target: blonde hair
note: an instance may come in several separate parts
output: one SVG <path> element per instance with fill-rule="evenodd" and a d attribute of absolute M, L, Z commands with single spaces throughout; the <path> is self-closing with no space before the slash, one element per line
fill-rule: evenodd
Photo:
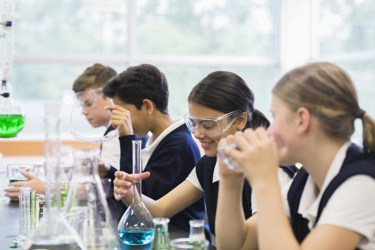
<path fill-rule="evenodd" d="M 117 76 L 117 72 L 113 69 L 109 67 L 102 64 L 96 63 L 92 66 L 87 68 L 74 82 L 72 88 L 74 92 L 77 92 L 84 91 L 89 88 L 93 87 L 95 88 L 99 88 L 103 86 L 107 83 L 107 81 L 116 76 Z"/>
<path fill-rule="evenodd" d="M 354 120 L 358 118 L 362 119 L 363 127 L 363 142 L 364 152 L 368 154 L 375 154 L 375 121 L 359 107 L 357 93 L 354 85 L 348 74 L 342 69 L 335 64 L 323 62 L 317 62 L 311 63 L 293 70 L 284 75 L 276 84 L 273 89 L 272 93 L 282 100 L 294 111 L 301 107 L 305 107 L 318 118 L 324 132 L 332 138 L 340 140 L 349 140 L 354 131 Z"/>

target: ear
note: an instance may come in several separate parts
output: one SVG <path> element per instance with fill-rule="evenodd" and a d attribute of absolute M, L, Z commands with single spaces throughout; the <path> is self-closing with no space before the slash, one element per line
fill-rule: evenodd
<path fill-rule="evenodd" d="M 301 135 L 306 133 L 310 130 L 311 126 L 311 115 L 310 111 L 306 108 L 305 107 L 301 107 L 297 109 L 296 113 L 295 113 L 297 117 L 296 121 L 297 129 L 297 134 Z"/>
<path fill-rule="evenodd" d="M 151 100 L 147 99 L 144 99 L 142 103 L 143 103 L 142 105 L 142 109 L 145 109 L 146 111 L 149 115 L 153 114 L 154 108 L 155 108 L 154 104 Z"/>
<path fill-rule="evenodd" d="M 243 130 L 245 128 L 247 121 L 247 114 L 246 112 L 242 112 L 238 117 L 236 121 L 237 129 L 239 131 Z"/>

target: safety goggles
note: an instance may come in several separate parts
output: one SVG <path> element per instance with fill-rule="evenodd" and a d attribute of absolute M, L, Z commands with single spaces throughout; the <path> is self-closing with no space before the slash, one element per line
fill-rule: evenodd
<path fill-rule="evenodd" d="M 209 137 L 215 137 L 220 135 L 226 132 L 236 120 L 241 113 L 241 110 L 236 110 L 216 118 L 204 117 L 192 116 L 188 113 L 184 116 L 184 120 L 190 132 L 194 134 L 197 130 L 201 133 Z"/>
<path fill-rule="evenodd" d="M 83 107 L 83 106 L 90 107 L 102 96 L 103 96 L 102 89 L 103 88 L 99 88 L 97 89 L 92 89 L 94 90 L 76 92 L 76 99 L 79 104 Z"/>

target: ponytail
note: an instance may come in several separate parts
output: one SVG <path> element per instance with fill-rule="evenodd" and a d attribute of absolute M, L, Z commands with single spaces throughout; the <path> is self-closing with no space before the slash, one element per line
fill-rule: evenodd
<path fill-rule="evenodd" d="M 366 154 L 375 155 L 375 121 L 366 113 L 364 113 L 361 118 L 363 126 L 363 147 L 364 151 Z"/>
<path fill-rule="evenodd" d="M 267 129 L 269 127 L 270 123 L 269 121 L 264 114 L 260 111 L 256 109 L 254 109 L 251 116 L 248 116 L 248 120 L 246 125 L 245 128 L 249 128 L 256 129 L 256 128 L 261 126 Z"/>

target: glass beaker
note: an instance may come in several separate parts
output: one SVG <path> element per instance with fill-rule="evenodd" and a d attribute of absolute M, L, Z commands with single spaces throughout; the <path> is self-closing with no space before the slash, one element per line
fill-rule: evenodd
<path fill-rule="evenodd" d="M 153 241 L 152 240 L 151 250 L 169 250 L 169 241 L 168 224 L 170 220 L 169 218 L 154 218 L 153 221 L 155 225 L 155 235 Z"/>
<path fill-rule="evenodd" d="M 184 250 L 188 249 L 193 250 L 207 250 L 209 245 L 208 239 L 202 242 L 193 242 L 188 238 L 179 238 L 170 241 L 170 250 Z"/>
<path fill-rule="evenodd" d="M 229 171 L 233 171 L 239 173 L 243 172 L 242 171 L 241 167 L 239 167 L 237 163 L 233 160 L 233 158 L 224 153 L 225 148 L 237 148 L 237 145 L 234 143 L 231 144 L 229 144 L 221 146 L 217 148 L 217 151 L 220 157 L 227 167 Z"/>
<path fill-rule="evenodd" d="M 133 201 L 125 212 L 120 221 L 118 225 L 118 233 L 120 238 L 122 242 L 128 245 L 142 245 L 151 243 L 154 237 L 154 225 L 152 220 L 152 216 L 142 201 L 142 181 L 140 176 L 142 172 L 141 157 L 141 148 L 142 140 L 132 140 L 132 155 L 133 177 Z"/>
<path fill-rule="evenodd" d="M 114 227 L 112 225 L 112 221 L 106 198 L 98 171 L 98 149 L 77 149 L 73 151 L 74 161 L 74 173 L 70 184 L 67 198 L 65 202 L 64 212 L 68 221 L 71 225 L 78 233 L 82 239 L 85 245 L 89 249 L 119 249 L 119 244 Z"/>
<path fill-rule="evenodd" d="M 60 165 L 60 155 L 59 118 L 60 104 L 50 104 L 45 106 L 45 139 L 44 146 L 45 168 L 46 179 L 45 180 L 45 196 L 46 198 L 43 217 L 39 224 L 32 233 L 23 248 L 24 249 L 54 249 L 59 250 L 82 249 L 86 249 L 86 248 L 76 231 L 70 226 L 64 215 L 60 210 L 61 197 L 60 188 L 60 174 L 61 170 Z M 52 202 L 56 204 L 56 206 L 52 206 Z"/>

